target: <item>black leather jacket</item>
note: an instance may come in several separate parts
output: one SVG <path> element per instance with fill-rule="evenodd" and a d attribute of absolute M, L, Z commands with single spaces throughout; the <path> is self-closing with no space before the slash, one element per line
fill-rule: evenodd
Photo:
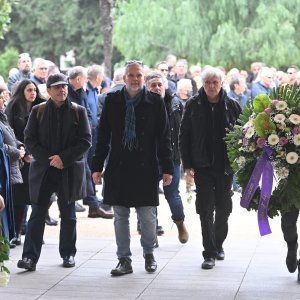
<path fill-rule="evenodd" d="M 212 167 L 211 154 L 210 156 L 207 149 L 208 136 L 212 133 L 212 128 L 209 128 L 207 121 L 209 117 L 207 107 L 208 100 L 203 87 L 199 90 L 199 94 L 196 95 L 189 100 L 186 105 L 184 115 L 181 124 L 179 143 L 182 160 L 184 168 L 187 169 L 193 168 L 195 169 L 205 167 Z M 233 127 L 241 112 L 241 108 L 238 102 L 228 97 L 224 89 L 221 89 L 220 102 L 222 104 L 221 112 L 222 120 L 220 120 L 222 127 L 222 137 L 225 137 L 226 133 L 226 129 L 229 129 Z M 232 172 L 228 159 L 225 142 L 223 140 L 224 158 L 224 171 L 227 175 Z"/>
<path fill-rule="evenodd" d="M 171 140 L 172 152 L 173 156 L 172 156 L 174 164 L 176 165 L 180 164 L 179 140 L 179 136 L 180 124 L 183 112 L 183 106 L 180 101 L 176 94 L 172 94 L 167 89 L 166 94 L 164 100 L 168 116 L 169 124 L 170 124 Z"/>

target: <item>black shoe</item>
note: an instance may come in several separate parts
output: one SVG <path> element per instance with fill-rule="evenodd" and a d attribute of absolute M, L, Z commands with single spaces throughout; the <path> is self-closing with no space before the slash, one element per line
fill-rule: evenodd
<path fill-rule="evenodd" d="M 19 233 L 17 236 L 11 239 L 10 244 L 13 245 L 11 244 L 17 245 L 15 246 L 21 245 L 21 236 Z"/>
<path fill-rule="evenodd" d="M 298 243 L 295 247 L 289 248 L 288 249 L 287 255 L 286 258 L 286 264 L 287 268 L 290 273 L 294 273 L 296 271 L 298 263 L 297 259 L 297 255 Z"/>
<path fill-rule="evenodd" d="M 212 269 L 215 265 L 215 259 L 213 258 L 205 258 L 205 259 L 201 266 L 203 270 L 204 269 Z"/>
<path fill-rule="evenodd" d="M 36 263 L 34 263 L 31 259 L 24 257 L 23 259 L 18 261 L 17 266 L 18 268 L 25 269 L 29 271 L 35 271 L 36 269 Z"/>
<path fill-rule="evenodd" d="M 86 211 L 86 208 L 85 208 L 80 204 L 76 201 L 75 204 L 75 211 L 78 212 L 82 212 Z"/>
<path fill-rule="evenodd" d="M 152 273 L 156 271 L 157 269 L 157 264 L 153 255 L 154 254 L 144 254 L 145 262 L 145 270 L 150 273 Z"/>
<path fill-rule="evenodd" d="M 133 272 L 133 271 L 132 267 L 131 262 L 128 258 L 124 257 L 123 257 L 119 259 L 119 263 L 117 264 L 116 268 L 111 270 L 111 275 L 114 276 L 120 276 L 128 274 Z"/>
<path fill-rule="evenodd" d="M 162 226 L 158 225 L 157 228 L 157 234 L 158 236 L 162 236 L 164 234 L 164 230 L 163 230 Z"/>
<path fill-rule="evenodd" d="M 75 263 L 74 256 L 67 256 L 63 258 L 63 267 L 67 268 L 74 267 L 75 265 Z"/>
<path fill-rule="evenodd" d="M 56 226 L 58 225 L 58 221 L 50 217 L 50 215 L 48 214 L 45 219 L 46 226 L 47 225 L 52 226 Z"/>
<path fill-rule="evenodd" d="M 219 260 L 224 260 L 225 258 L 225 253 L 223 249 L 222 249 L 220 250 L 219 250 L 216 256 L 216 259 Z"/>

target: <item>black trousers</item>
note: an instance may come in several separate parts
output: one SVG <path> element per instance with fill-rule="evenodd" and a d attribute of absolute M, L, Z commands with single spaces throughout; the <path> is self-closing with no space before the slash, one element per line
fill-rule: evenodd
<path fill-rule="evenodd" d="M 297 245 L 298 236 L 297 231 L 297 221 L 299 213 L 299 209 L 295 207 L 293 207 L 291 211 L 286 213 L 282 214 L 281 219 L 281 226 L 284 238 L 286 242 L 289 249 L 293 249 L 298 246 Z"/>
<path fill-rule="evenodd" d="M 68 203 L 68 199 L 64 199 L 62 191 L 62 175 L 61 170 L 51 167 L 50 166 L 43 180 L 40 191 L 39 199 L 37 204 L 33 203 L 32 206 L 32 210 L 28 224 L 24 244 L 22 258 L 26 257 L 32 259 L 36 264 L 39 259 L 41 251 L 45 225 L 45 219 L 48 209 L 52 193 L 57 193 L 58 197 L 58 205 L 60 212 L 61 222 L 60 227 L 59 248 L 60 256 L 63 258 L 70 255 L 75 256 L 76 252 L 76 221 L 75 202 Z"/>
<path fill-rule="evenodd" d="M 203 245 L 204 249 L 203 254 L 203 258 L 215 258 L 218 251 L 222 249 L 223 245 L 228 233 L 228 220 L 229 216 L 232 211 L 231 186 L 232 186 L 233 175 L 225 175 L 223 171 L 210 168 L 201 168 L 195 170 L 196 198 L 196 212 L 200 215 L 200 219 L 202 231 Z"/>

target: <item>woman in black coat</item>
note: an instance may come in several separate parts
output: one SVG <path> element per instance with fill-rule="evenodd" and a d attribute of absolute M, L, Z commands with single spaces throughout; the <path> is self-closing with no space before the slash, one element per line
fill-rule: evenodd
<path fill-rule="evenodd" d="M 5 110 L 9 123 L 13 129 L 17 139 L 24 144 L 24 130 L 33 106 L 45 101 L 40 94 L 36 83 L 29 79 L 25 79 L 20 81 L 15 89 L 13 94 Z M 11 241 L 19 246 L 21 244 L 20 233 L 24 214 L 26 206 L 30 204 L 28 177 L 29 165 L 33 157 L 29 153 L 25 153 L 25 155 L 22 159 L 23 166 L 21 169 L 23 183 L 16 184 L 12 187 L 14 206 L 14 210 L 15 226 L 17 237 Z"/>

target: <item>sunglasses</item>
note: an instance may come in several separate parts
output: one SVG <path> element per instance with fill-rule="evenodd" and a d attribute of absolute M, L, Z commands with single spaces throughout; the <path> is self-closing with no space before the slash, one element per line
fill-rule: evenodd
<path fill-rule="evenodd" d="M 136 60 L 130 60 L 126 62 L 125 65 L 126 66 L 133 64 L 137 64 L 141 66 L 143 66 L 144 65 L 142 61 Z"/>
<path fill-rule="evenodd" d="M 160 69 L 161 72 L 168 72 L 168 69 Z"/>

